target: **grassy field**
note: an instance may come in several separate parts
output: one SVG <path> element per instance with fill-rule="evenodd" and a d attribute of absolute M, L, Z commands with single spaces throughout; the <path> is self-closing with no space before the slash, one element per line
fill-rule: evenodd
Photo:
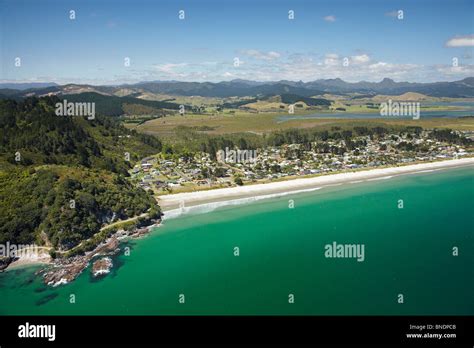
<path fill-rule="evenodd" d="M 207 106 L 215 106 L 219 105 L 223 103 L 229 102 L 229 103 L 247 99 L 250 99 L 250 97 L 235 97 L 223 98 L 213 97 L 191 96 L 168 95 L 166 94 L 141 93 L 140 99 L 159 101 L 170 101 L 174 103 L 188 105 L 209 107 Z"/>
<path fill-rule="evenodd" d="M 336 110 L 336 108 L 344 108 L 346 113 L 379 113 L 380 111 L 379 106 L 374 107 L 370 107 L 364 103 L 362 104 L 348 103 L 344 101 L 334 101 L 330 108 L 332 110 Z M 450 111 L 463 110 L 464 108 L 459 106 L 445 105 L 425 105 L 421 104 L 420 107 L 421 112 L 432 111 Z"/>
<path fill-rule="evenodd" d="M 474 130 L 474 118 L 437 118 L 413 120 L 411 119 L 389 119 L 385 118 L 375 119 L 330 119 L 326 118 L 322 119 L 291 120 L 283 122 L 278 121 L 277 116 L 288 115 L 284 113 L 249 113 L 238 111 L 234 114 L 228 114 L 211 116 L 209 115 L 194 115 L 172 116 L 152 120 L 138 126 L 128 125 L 131 128 L 135 127 L 136 130 L 144 133 L 153 134 L 172 141 L 179 127 L 188 127 L 206 134 L 252 133 L 257 134 L 261 134 L 279 130 L 294 128 L 304 128 L 319 127 L 322 129 L 329 129 L 334 126 L 347 127 L 370 125 L 401 125 L 420 126 L 426 128 L 448 128 L 460 130 Z"/>

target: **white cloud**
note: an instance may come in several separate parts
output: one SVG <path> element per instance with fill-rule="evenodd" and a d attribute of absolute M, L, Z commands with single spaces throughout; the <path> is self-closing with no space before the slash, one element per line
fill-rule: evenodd
<path fill-rule="evenodd" d="M 353 56 L 351 57 L 351 61 L 356 64 L 362 64 L 366 63 L 370 61 L 370 57 L 366 54 L 361 54 L 363 55 L 359 55 Z"/>
<path fill-rule="evenodd" d="M 440 66 L 436 66 L 436 71 L 441 74 L 445 76 L 448 76 L 454 78 L 462 78 L 468 76 L 473 76 L 474 74 L 474 66 L 472 65 L 459 65 L 455 67 L 456 66 L 448 65 L 438 65 Z"/>
<path fill-rule="evenodd" d="M 332 53 L 330 53 L 325 55 L 324 64 L 327 66 L 335 66 L 340 64 L 339 58 L 338 54 Z"/>
<path fill-rule="evenodd" d="M 473 47 L 474 45 L 474 34 L 470 34 L 472 35 L 458 36 L 454 37 L 450 39 L 446 42 L 446 46 L 449 47 Z"/>
<path fill-rule="evenodd" d="M 391 67 L 390 66 L 388 63 L 384 62 L 379 62 L 369 65 L 369 68 L 372 69 L 378 69 L 387 67 Z"/>
<path fill-rule="evenodd" d="M 281 55 L 280 53 L 273 51 L 265 52 L 257 50 L 251 49 L 247 50 L 241 51 L 241 54 L 251 57 L 258 60 L 265 60 L 267 61 L 276 59 L 280 57 Z"/>
<path fill-rule="evenodd" d="M 323 17 L 324 20 L 328 22 L 334 22 L 336 21 L 336 17 L 333 15 L 330 15 Z"/>
<path fill-rule="evenodd" d="M 305 81 L 313 81 L 318 79 L 339 78 L 351 82 L 362 81 L 379 81 L 386 77 L 399 81 L 422 82 L 449 81 L 458 80 L 474 75 L 474 65 L 464 64 L 454 67 L 448 64 L 434 65 L 422 65 L 406 63 L 396 63 L 385 60 L 381 60 L 371 55 L 360 53 L 351 56 L 333 52 L 325 54 L 302 52 L 278 53 L 278 59 L 246 59 L 246 64 L 234 67 L 232 55 L 221 61 L 183 62 L 165 62 L 153 65 L 148 68 L 127 70 L 127 74 L 105 78 L 97 76 L 94 80 L 77 77 L 66 77 L 59 79 L 47 77 L 38 77 L 36 81 L 48 81 L 60 83 L 112 84 L 131 83 L 142 81 L 165 80 L 194 81 L 198 82 L 211 81 L 226 81 L 234 79 L 241 79 L 261 81 L 276 81 L 280 80 Z M 346 56 L 349 64 L 344 64 Z M 264 52 L 266 56 L 271 57 L 268 52 Z M 250 52 L 251 56 L 256 52 Z"/>
<path fill-rule="evenodd" d="M 185 63 L 180 63 L 176 64 L 172 63 L 167 63 L 165 64 L 159 64 L 152 66 L 156 69 L 161 72 L 168 73 L 172 73 L 176 71 L 176 69 L 187 66 L 187 64 Z"/>
<path fill-rule="evenodd" d="M 295 81 L 301 80 L 306 81 L 339 77 L 344 80 L 353 82 L 362 80 L 371 81 L 379 81 L 386 77 L 397 80 L 418 81 L 422 80 L 432 81 L 437 75 L 432 73 L 434 71 L 415 64 L 398 64 L 380 61 L 375 60 L 367 54 L 361 54 L 347 57 L 349 64 L 344 66 L 344 56 L 334 52 L 330 52 L 322 56 L 311 54 L 295 53 L 288 56 L 282 56 L 278 61 L 274 61 L 258 63 L 253 62 L 248 64 L 247 69 L 238 69 L 234 71 L 236 78 L 264 81 L 290 80 Z M 220 79 L 224 78 L 221 74 Z"/>

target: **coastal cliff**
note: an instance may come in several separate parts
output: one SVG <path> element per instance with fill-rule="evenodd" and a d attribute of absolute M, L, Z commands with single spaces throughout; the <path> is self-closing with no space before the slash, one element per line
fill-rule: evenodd
<path fill-rule="evenodd" d="M 55 287 L 60 285 L 69 283 L 76 279 L 90 264 L 96 258 L 100 256 L 110 256 L 117 255 L 120 251 L 120 241 L 130 238 L 139 238 L 149 233 L 151 229 L 161 222 L 161 218 L 155 218 L 151 219 L 137 219 L 137 223 L 132 228 L 128 227 L 126 229 L 114 227 L 112 230 L 103 230 L 108 233 L 112 233 L 109 237 L 89 251 L 85 252 L 81 249 L 79 253 L 77 250 L 72 250 L 64 257 L 56 258 L 53 263 L 37 272 L 37 274 L 42 276 L 45 284 Z M 105 259 L 101 259 L 94 262 L 92 267 L 92 271 L 94 275 L 100 274 L 99 270 L 110 271 L 113 265 L 111 261 L 102 261 Z"/>
<path fill-rule="evenodd" d="M 54 96 L 38 98 L 27 98 L 20 100 L 0 100 L 0 120 L 2 136 L 0 142 L 0 244 L 31 245 L 46 250 L 44 259 L 23 257 L 17 262 L 7 258 L 0 259 L 0 271 L 19 264 L 51 262 L 51 266 L 44 272 L 47 283 L 54 284 L 67 282 L 76 278 L 90 262 L 92 256 L 102 252 L 113 252 L 114 234 L 121 229 L 131 231 L 151 224 L 160 219 L 161 212 L 153 195 L 129 181 L 129 171 L 137 160 L 161 151 L 161 143 L 158 139 L 128 130 L 113 118 L 98 114 L 93 120 L 83 117 L 58 117 L 55 113 L 55 104 L 61 100 Z"/>

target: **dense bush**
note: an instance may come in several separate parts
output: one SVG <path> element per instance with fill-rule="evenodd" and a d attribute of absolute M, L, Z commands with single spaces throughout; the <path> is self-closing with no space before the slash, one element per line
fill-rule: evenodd
<path fill-rule="evenodd" d="M 55 104 L 60 100 L 55 97 L 42 98 L 28 98 L 21 102 L 6 100 L 0 100 L 0 242 L 49 244 L 58 249 L 69 249 L 94 236 L 83 248 L 87 249 L 103 237 L 99 230 L 109 222 L 136 216 L 151 209 L 154 216 L 159 216 L 159 209 L 153 196 L 129 183 L 125 178 L 131 165 L 123 153 L 129 152 L 132 161 L 161 151 L 161 143 L 156 138 L 130 131 L 119 125 L 114 119 L 97 115 L 93 121 L 80 117 L 63 117 L 55 115 Z"/>

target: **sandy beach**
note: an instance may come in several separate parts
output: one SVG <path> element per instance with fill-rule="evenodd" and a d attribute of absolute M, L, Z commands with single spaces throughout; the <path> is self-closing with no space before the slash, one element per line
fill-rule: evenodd
<path fill-rule="evenodd" d="M 270 183 L 218 189 L 205 191 L 182 193 L 166 195 L 158 197 L 158 202 L 165 214 L 165 218 L 173 215 L 180 211 L 182 207 L 186 208 L 228 201 L 241 200 L 251 198 L 265 198 L 265 196 L 273 197 L 277 195 L 315 190 L 327 186 L 353 182 L 359 182 L 389 178 L 397 175 L 459 167 L 470 166 L 474 165 L 474 158 L 465 158 L 461 159 L 453 159 L 442 161 L 401 166 L 397 167 L 368 169 L 361 171 L 322 175 L 317 177 L 305 178 Z"/>
<path fill-rule="evenodd" d="M 38 252 L 31 252 L 22 254 L 17 260 L 13 262 L 8 266 L 7 270 L 11 270 L 16 268 L 20 268 L 26 266 L 40 264 L 49 264 L 52 260 L 49 254 L 49 248 L 42 247 L 38 247 Z"/>

